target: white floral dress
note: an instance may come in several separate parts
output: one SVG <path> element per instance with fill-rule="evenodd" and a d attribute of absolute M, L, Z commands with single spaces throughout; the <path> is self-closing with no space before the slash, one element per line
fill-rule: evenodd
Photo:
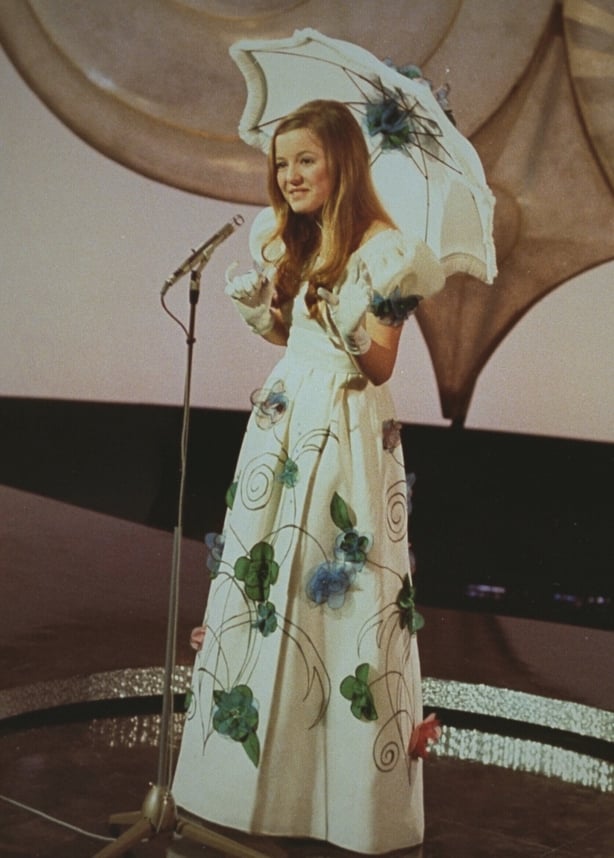
<path fill-rule="evenodd" d="M 407 530 L 407 485 L 398 425 L 387 385 L 374 386 L 359 370 L 330 325 L 307 316 L 302 290 L 293 303 L 288 349 L 260 390 L 252 396 L 252 410 L 227 503 L 224 531 L 213 547 L 213 574 L 204 622 L 207 634 L 194 666 L 192 689 L 173 788 L 176 805 L 203 819 L 252 833 L 318 838 L 358 852 L 378 854 L 420 843 L 423 833 L 421 761 L 410 759 L 407 750 L 412 729 L 423 716 Z M 411 248 L 396 230 L 385 230 L 356 250 L 346 272 L 351 277 L 360 262 L 369 272 L 384 321 L 412 293 L 428 291 L 441 276 L 435 261 L 415 266 L 425 247 Z"/>

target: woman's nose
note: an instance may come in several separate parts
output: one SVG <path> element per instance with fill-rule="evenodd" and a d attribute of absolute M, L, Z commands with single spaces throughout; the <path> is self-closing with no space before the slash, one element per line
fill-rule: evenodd
<path fill-rule="evenodd" d="M 303 180 L 300 174 L 300 170 L 298 165 L 289 165 L 287 173 L 287 178 L 290 183 L 294 184 L 298 184 Z"/>

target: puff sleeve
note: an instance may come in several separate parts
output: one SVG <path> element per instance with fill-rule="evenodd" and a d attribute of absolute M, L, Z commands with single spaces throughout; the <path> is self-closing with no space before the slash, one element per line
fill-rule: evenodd
<path fill-rule="evenodd" d="M 434 294 L 444 286 L 445 276 L 442 266 L 433 252 L 425 242 L 419 239 L 409 239 L 396 231 L 386 231 L 377 236 L 362 248 L 361 258 L 368 271 L 373 289 L 373 295 L 369 310 L 384 324 L 396 326 L 402 324 L 416 308 L 421 300 Z"/>
<path fill-rule="evenodd" d="M 279 239 L 267 248 L 267 253 L 268 259 L 264 259 L 262 254 L 263 246 L 274 231 L 276 224 L 275 214 L 271 207 L 267 207 L 259 212 L 256 216 L 252 224 L 249 235 L 249 249 L 253 260 L 257 267 L 264 267 L 271 264 L 275 264 L 275 261 L 283 255 L 283 244 Z"/>

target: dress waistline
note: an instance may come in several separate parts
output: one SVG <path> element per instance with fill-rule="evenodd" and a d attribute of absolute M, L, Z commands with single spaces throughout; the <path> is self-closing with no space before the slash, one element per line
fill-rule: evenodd
<path fill-rule="evenodd" d="M 288 364 L 305 367 L 332 374 L 340 373 L 359 376 L 364 375 L 354 361 L 351 355 L 320 332 L 316 333 L 292 328 L 288 342 L 285 356 L 285 360 Z"/>

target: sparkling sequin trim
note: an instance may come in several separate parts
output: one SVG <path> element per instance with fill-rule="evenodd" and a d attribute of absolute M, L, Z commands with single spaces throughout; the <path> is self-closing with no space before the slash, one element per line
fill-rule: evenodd
<path fill-rule="evenodd" d="M 554 729 L 614 743 L 614 713 L 570 701 L 559 700 L 503 688 L 431 678 L 423 678 L 424 705 L 428 707 L 482 715 Z M 604 792 L 614 792 L 614 763 L 538 741 L 444 725 L 441 740 L 430 749 L 433 756 L 454 758 L 557 778 Z M 0 691 L 0 720 L 47 709 L 82 703 L 93 703 L 126 698 L 154 697 L 162 695 L 164 686 L 164 668 L 154 667 L 121 670 L 40 683 Z M 92 718 L 90 730 L 113 746 L 132 747 L 138 744 L 157 745 L 159 741 L 160 716 L 139 714 L 120 718 Z M 182 665 L 176 667 L 172 686 L 174 693 L 181 694 L 189 688 L 191 667 Z M 182 713 L 174 713 L 173 730 L 176 735 L 182 724 Z"/>

